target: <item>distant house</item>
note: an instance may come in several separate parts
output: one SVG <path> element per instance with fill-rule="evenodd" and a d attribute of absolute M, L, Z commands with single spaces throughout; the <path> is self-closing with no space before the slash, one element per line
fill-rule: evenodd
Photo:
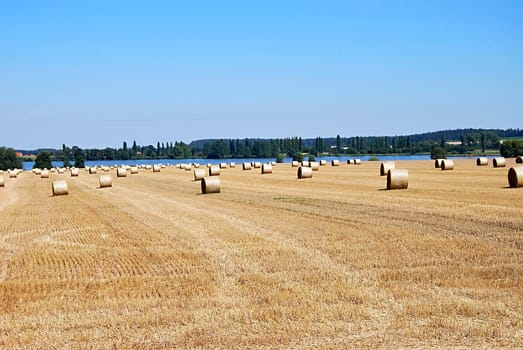
<path fill-rule="evenodd" d="M 16 156 L 19 157 L 23 157 L 23 156 L 22 152 L 16 152 Z"/>

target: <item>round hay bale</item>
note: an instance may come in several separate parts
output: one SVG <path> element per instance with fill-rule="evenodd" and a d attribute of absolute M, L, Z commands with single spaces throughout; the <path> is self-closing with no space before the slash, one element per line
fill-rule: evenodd
<path fill-rule="evenodd" d="M 161 164 L 160 167 L 162 168 L 166 168 L 166 165 L 165 164 Z"/>
<path fill-rule="evenodd" d="M 153 169 L 152 165 L 148 164 L 150 165 L 146 165 L 145 168 L 146 170 L 150 170 Z"/>
<path fill-rule="evenodd" d="M 349 165 L 353 163 L 352 159 L 348 159 L 347 162 L 348 166 Z"/>
<path fill-rule="evenodd" d="M 41 169 L 37 168 L 35 169 L 33 169 L 33 173 L 36 175 L 41 175 Z"/>
<path fill-rule="evenodd" d="M 203 179 L 205 177 L 206 171 L 205 169 L 201 169 L 197 168 L 198 169 L 194 169 L 194 181 L 199 181 Z"/>
<path fill-rule="evenodd" d="M 310 161 L 302 161 L 301 164 L 303 167 L 310 167 Z"/>
<path fill-rule="evenodd" d="M 51 173 L 55 173 L 56 172 L 56 168 L 51 168 L 50 171 Z"/>
<path fill-rule="evenodd" d="M 40 177 L 43 178 L 49 178 L 49 170 L 45 169 L 41 171 L 41 173 Z"/>
<path fill-rule="evenodd" d="M 5 180 L 3 176 L 0 176 L 0 187 L 5 187 Z"/>
<path fill-rule="evenodd" d="M 273 166 L 276 166 L 277 162 L 273 161 L 272 161 L 269 163 Z"/>
<path fill-rule="evenodd" d="M 99 180 L 99 184 L 100 188 L 111 187 L 112 187 L 112 179 L 111 175 L 100 175 Z"/>
<path fill-rule="evenodd" d="M 261 162 L 254 162 L 254 163 L 253 167 L 256 168 L 261 168 L 262 164 Z"/>
<path fill-rule="evenodd" d="M 235 162 L 231 162 L 229 165 L 230 168 L 235 168 L 236 166 Z"/>
<path fill-rule="evenodd" d="M 204 177 L 201 181 L 201 188 L 202 194 L 219 193 L 220 193 L 221 189 L 221 185 L 219 177 Z"/>
<path fill-rule="evenodd" d="M 313 168 L 300 166 L 298 169 L 297 174 L 298 179 L 312 178 L 313 174 L 313 170 L 311 169 Z"/>
<path fill-rule="evenodd" d="M 488 165 L 488 158 L 484 157 L 478 157 L 476 160 L 476 165 L 479 166 L 484 166 Z"/>
<path fill-rule="evenodd" d="M 67 195 L 68 193 L 68 186 L 66 181 L 62 180 L 57 180 L 59 181 L 53 181 L 52 184 L 52 191 L 54 196 L 63 195 Z"/>
<path fill-rule="evenodd" d="M 152 167 L 153 171 L 154 172 L 160 172 L 161 168 L 159 165 L 155 165 Z"/>
<path fill-rule="evenodd" d="M 200 166 L 200 164 L 198 163 L 193 163 L 193 167 L 195 168 L 199 168 Z"/>
<path fill-rule="evenodd" d="M 58 168 L 58 174 L 64 174 L 66 169 L 64 168 Z"/>
<path fill-rule="evenodd" d="M 496 168 L 500 167 L 504 167 L 506 166 L 506 162 L 505 158 L 501 157 L 498 157 L 493 159 L 493 167 Z"/>
<path fill-rule="evenodd" d="M 441 168 L 442 161 L 445 159 L 435 159 L 434 164 L 436 169 L 437 168 Z"/>
<path fill-rule="evenodd" d="M 518 166 L 514 167 L 511 167 L 508 172 L 508 178 L 509 186 L 512 188 L 523 187 L 523 166 Z"/>
<path fill-rule="evenodd" d="M 454 165 L 453 160 L 445 159 L 441 161 L 441 170 L 444 171 L 448 170 L 452 170 L 454 169 Z"/>
<path fill-rule="evenodd" d="M 267 164 L 263 164 L 261 168 L 261 174 L 271 174 L 272 172 L 272 164 L 271 164 L 265 163 Z"/>
<path fill-rule="evenodd" d="M 294 167 L 298 167 L 299 166 L 299 162 L 297 161 L 292 161 L 291 166 Z"/>
<path fill-rule="evenodd" d="M 321 161 L 320 159 L 320 166 L 325 166 L 327 163 L 327 161 L 322 159 Z"/>
<path fill-rule="evenodd" d="M 319 162 L 309 162 L 310 164 L 311 169 L 314 171 L 319 171 L 319 166 L 320 168 Z"/>
<path fill-rule="evenodd" d="M 184 167 L 185 171 L 191 171 L 192 169 L 192 165 L 190 164 L 185 164 Z"/>
<path fill-rule="evenodd" d="M 361 165 L 361 159 L 354 159 L 353 162 L 354 165 Z"/>
<path fill-rule="evenodd" d="M 214 165 L 209 168 L 209 176 L 219 176 L 220 174 L 220 167 L 215 165 Z"/>
<path fill-rule="evenodd" d="M 132 168 L 131 166 L 130 173 L 133 174 L 138 174 L 139 172 L 139 171 L 138 167 L 134 166 Z"/>
<path fill-rule="evenodd" d="M 118 168 L 117 171 L 117 177 L 127 177 L 127 170 L 124 168 Z"/>
<path fill-rule="evenodd" d="M 337 160 L 332 160 L 331 162 L 331 166 L 339 166 L 339 160 L 335 159 Z"/>
<path fill-rule="evenodd" d="M 17 178 L 18 172 L 16 170 L 13 170 L 9 171 L 9 178 Z"/>
<path fill-rule="evenodd" d="M 252 164 L 249 162 L 244 162 L 242 165 L 242 169 L 245 170 L 251 170 L 252 168 Z"/>
<path fill-rule="evenodd" d="M 71 168 L 70 171 L 71 177 L 75 177 L 79 176 L 79 169 L 77 168 Z"/>
<path fill-rule="evenodd" d="M 408 187 L 408 171 L 405 169 L 391 169 L 388 171 L 387 178 L 387 188 L 388 190 L 399 189 L 407 189 Z"/>
<path fill-rule="evenodd" d="M 515 159 L 515 163 L 523 163 L 523 156 L 517 156 Z"/>
<path fill-rule="evenodd" d="M 226 169 L 227 168 L 227 164 L 223 162 L 219 164 L 220 169 Z"/>
<path fill-rule="evenodd" d="M 382 162 L 380 166 L 380 174 L 381 176 L 385 176 L 387 175 L 389 170 L 395 168 L 395 162 L 393 161 L 384 161 L 386 162 Z"/>
<path fill-rule="evenodd" d="M 97 172 L 97 168 L 95 167 L 90 167 L 89 170 L 89 174 L 96 174 Z"/>

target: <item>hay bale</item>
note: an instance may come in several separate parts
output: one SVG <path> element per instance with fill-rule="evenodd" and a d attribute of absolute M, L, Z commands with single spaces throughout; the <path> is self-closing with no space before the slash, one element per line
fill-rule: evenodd
<path fill-rule="evenodd" d="M 201 181 L 201 188 L 202 194 L 219 193 L 220 193 L 221 189 L 221 185 L 219 177 L 204 177 Z"/>
<path fill-rule="evenodd" d="M 99 180 L 99 184 L 100 188 L 111 187 L 112 187 L 112 179 L 111 175 L 100 175 Z"/>
<path fill-rule="evenodd" d="M 245 170 L 251 170 L 252 168 L 252 164 L 249 162 L 244 162 L 242 165 L 242 169 Z"/>
<path fill-rule="evenodd" d="M 32 170 L 35 175 L 41 175 L 41 170 L 42 169 L 36 168 Z"/>
<path fill-rule="evenodd" d="M 488 165 L 488 158 L 484 157 L 478 157 L 476 160 L 476 165 L 479 166 L 484 166 Z"/>
<path fill-rule="evenodd" d="M 185 171 L 191 171 L 192 169 L 192 165 L 190 164 L 185 164 L 184 167 Z"/>
<path fill-rule="evenodd" d="M 18 174 L 19 173 L 15 170 L 10 170 L 9 173 L 9 178 L 17 178 Z"/>
<path fill-rule="evenodd" d="M 131 166 L 130 173 L 133 174 L 138 174 L 139 170 L 138 167 L 134 166 L 132 168 Z"/>
<path fill-rule="evenodd" d="M 40 177 L 43 178 L 49 178 L 49 170 L 45 169 L 41 171 L 41 173 Z"/>
<path fill-rule="evenodd" d="M 229 167 L 231 168 L 235 168 L 236 166 L 235 162 L 230 162 Z"/>
<path fill-rule="evenodd" d="M 354 159 L 353 162 L 354 165 L 361 165 L 361 159 Z"/>
<path fill-rule="evenodd" d="M 348 159 L 347 162 L 348 166 L 349 165 L 353 163 L 353 160 L 352 159 Z"/>
<path fill-rule="evenodd" d="M 226 169 L 227 168 L 227 164 L 223 162 L 219 164 L 220 169 Z"/>
<path fill-rule="evenodd" d="M 90 167 L 89 170 L 89 174 L 96 174 L 97 172 L 97 168 L 95 167 Z"/>
<path fill-rule="evenodd" d="M 297 174 L 298 179 L 312 178 L 313 172 L 312 168 L 300 166 L 298 169 Z"/>
<path fill-rule="evenodd" d="M 523 187 L 523 166 L 514 166 L 516 167 L 511 167 L 508 172 L 508 179 L 509 185 L 512 189 L 513 188 Z"/>
<path fill-rule="evenodd" d="M 199 181 L 203 179 L 205 177 L 206 171 L 205 169 L 201 169 L 197 168 L 198 169 L 194 169 L 194 181 Z"/>
<path fill-rule="evenodd" d="M 66 169 L 64 168 L 58 168 L 58 174 L 64 174 Z"/>
<path fill-rule="evenodd" d="M 319 162 L 309 162 L 310 164 L 310 168 L 314 171 L 319 171 L 319 166 L 320 168 Z"/>
<path fill-rule="evenodd" d="M 261 174 L 271 174 L 272 172 L 272 164 L 271 164 L 265 163 L 267 164 L 263 164 L 261 168 Z"/>
<path fill-rule="evenodd" d="M 321 161 L 320 159 L 320 166 L 325 166 L 327 163 L 327 161 L 322 159 Z"/>
<path fill-rule="evenodd" d="M 220 167 L 215 165 L 214 165 L 209 168 L 209 176 L 219 176 L 220 174 Z"/>
<path fill-rule="evenodd" d="M 297 161 L 292 161 L 291 166 L 294 167 L 298 167 L 299 166 L 299 162 Z"/>
<path fill-rule="evenodd" d="M 117 171 L 117 177 L 127 177 L 127 170 L 124 168 L 118 168 Z"/>
<path fill-rule="evenodd" d="M 146 165 L 145 168 L 147 170 L 151 170 L 153 168 L 152 165 L 148 164 L 150 165 Z"/>
<path fill-rule="evenodd" d="M 337 160 L 332 160 L 331 162 L 331 166 L 339 166 L 339 160 L 335 159 Z"/>
<path fill-rule="evenodd" d="M 515 163 L 523 163 L 523 156 L 517 156 L 515 159 Z"/>
<path fill-rule="evenodd" d="M 395 168 L 389 170 L 387 176 L 387 188 L 388 190 L 399 189 L 407 189 L 408 187 L 408 171 L 405 169 L 395 169 Z"/>
<path fill-rule="evenodd" d="M 54 196 L 63 195 L 67 195 L 68 193 L 68 187 L 67 182 L 63 180 L 58 180 L 60 181 L 53 181 L 52 186 L 53 197 Z"/>
<path fill-rule="evenodd" d="M 254 162 L 254 163 L 253 167 L 256 168 L 260 168 L 262 167 L 262 163 L 260 162 Z"/>
<path fill-rule="evenodd" d="M 493 167 L 496 168 L 500 167 L 504 167 L 506 166 L 506 162 L 505 158 L 501 157 L 498 157 L 493 159 Z"/>
<path fill-rule="evenodd" d="M 388 175 L 388 171 L 395 168 L 395 162 L 393 161 L 384 161 L 386 162 L 382 162 L 380 166 L 380 174 L 381 176 L 385 176 Z"/>
<path fill-rule="evenodd" d="M 448 170 L 452 170 L 454 169 L 454 165 L 453 160 L 445 159 L 441 161 L 441 170 L 444 171 Z"/>
<path fill-rule="evenodd" d="M 153 168 L 153 172 L 160 172 L 161 168 L 159 165 L 153 165 L 152 170 Z"/>
<path fill-rule="evenodd" d="M 445 159 L 435 159 L 434 164 L 436 169 L 437 168 L 441 168 L 442 161 Z"/>
<path fill-rule="evenodd" d="M 79 176 L 79 169 L 77 168 L 71 168 L 70 172 L 71 176 L 71 177 L 75 177 Z"/>
<path fill-rule="evenodd" d="M 301 164 L 303 167 L 310 167 L 310 161 L 302 161 Z"/>
<path fill-rule="evenodd" d="M 3 176 L 0 176 L 0 187 L 5 187 L 5 180 Z"/>

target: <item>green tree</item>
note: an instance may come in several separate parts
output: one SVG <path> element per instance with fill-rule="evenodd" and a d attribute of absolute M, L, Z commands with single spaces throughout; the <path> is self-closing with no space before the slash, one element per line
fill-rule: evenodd
<path fill-rule="evenodd" d="M 445 159 L 447 158 L 447 154 L 446 150 L 438 146 L 436 146 L 432 148 L 431 155 L 431 159 Z"/>
<path fill-rule="evenodd" d="M 35 160 L 35 164 L 34 164 L 33 168 L 38 168 L 42 169 L 47 168 L 45 169 L 50 169 L 54 166 L 52 166 L 51 157 L 51 153 L 47 151 L 41 151 L 37 156 Z"/>
<path fill-rule="evenodd" d="M 278 154 L 276 158 L 276 163 L 283 163 L 283 158 L 282 154 Z"/>
<path fill-rule="evenodd" d="M 523 155 L 523 140 L 505 140 L 500 146 L 500 152 L 503 157 L 514 157 Z"/>
<path fill-rule="evenodd" d="M 342 154 L 342 144 L 340 135 L 337 135 L 336 138 L 336 153 L 340 154 L 341 152 Z"/>
<path fill-rule="evenodd" d="M 485 152 L 486 142 L 485 138 L 485 134 L 483 133 L 481 133 L 480 139 L 480 143 L 482 151 L 483 152 Z"/>
<path fill-rule="evenodd" d="M 16 169 L 21 169 L 23 166 L 22 162 L 20 158 L 16 156 L 16 152 L 14 149 L 10 148 L 0 147 L 0 170 Z"/>
<path fill-rule="evenodd" d="M 77 153 L 74 158 L 75 162 L 74 166 L 77 168 L 85 168 L 85 158 L 83 154 L 84 153 Z"/>
<path fill-rule="evenodd" d="M 304 158 L 303 153 L 299 152 L 295 152 L 297 153 L 294 153 L 293 157 L 293 161 L 295 161 L 302 162 Z"/>

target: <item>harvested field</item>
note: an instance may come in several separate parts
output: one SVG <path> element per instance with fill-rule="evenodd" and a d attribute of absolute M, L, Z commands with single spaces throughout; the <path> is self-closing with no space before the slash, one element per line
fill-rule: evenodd
<path fill-rule="evenodd" d="M 98 189 L 98 175 L 83 174 L 75 178 L 54 173 L 46 180 L 25 171 L 15 179 L 5 178 L 6 186 L 0 190 L 0 349 L 52 348 L 288 348 L 307 349 L 431 347 L 516 348 L 523 344 L 523 188 L 508 188 L 507 169 L 514 165 L 514 159 L 507 159 L 507 168 L 477 167 L 475 159 L 454 161 L 456 171 L 444 172 L 434 168 L 434 161 L 396 161 L 396 167 L 409 170 L 409 188 L 401 191 L 386 191 L 386 180 L 379 176 L 380 162 L 363 162 L 357 167 L 324 167 L 306 182 L 296 179 L 296 169 L 287 164 L 274 165 L 271 177 L 233 167 L 220 171 L 221 193 L 205 195 L 191 173 L 170 166 L 159 173 L 145 170 L 128 178 L 113 177 L 113 188 Z M 51 182 L 62 179 L 68 181 L 69 195 L 52 197 Z"/>

